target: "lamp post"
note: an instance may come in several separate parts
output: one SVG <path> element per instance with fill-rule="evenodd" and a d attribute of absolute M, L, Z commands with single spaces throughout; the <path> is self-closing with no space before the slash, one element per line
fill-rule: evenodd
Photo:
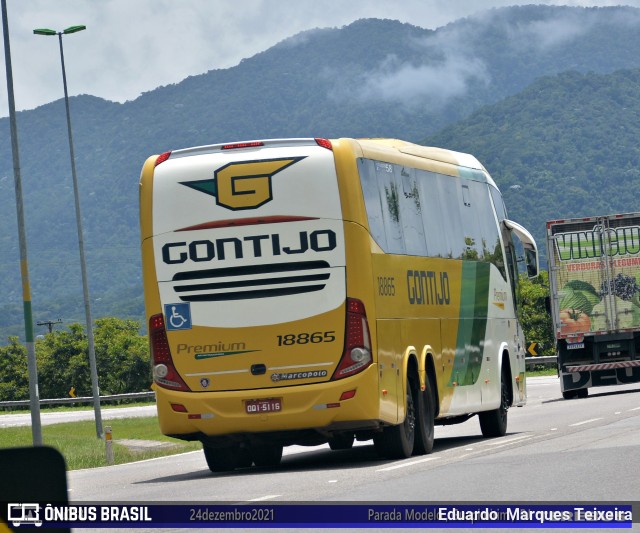
<path fill-rule="evenodd" d="M 32 440 L 34 446 L 42 446 L 42 437 L 36 356 L 33 334 L 33 325 L 26 236 L 19 153 L 13 84 L 8 21 L 6 0 L 1 0 L 3 36 L 10 122 L 10 127 L 16 200 L 17 221 L 20 252 L 20 260 L 23 295 L 23 303 L 29 384 L 30 408 L 32 427 Z"/>
<path fill-rule="evenodd" d="M 97 438 L 102 438 L 103 434 L 96 360 L 88 283 L 84 247 L 83 233 L 81 215 L 78 184 L 75 163 L 69 102 L 63 49 L 62 36 L 78 32 L 86 29 L 85 25 L 76 25 L 59 32 L 49 29 L 36 29 L 32 32 L 37 35 L 58 36 L 61 62 L 68 133 L 68 137 L 75 204 L 77 228 L 85 310 L 92 389 Z"/>

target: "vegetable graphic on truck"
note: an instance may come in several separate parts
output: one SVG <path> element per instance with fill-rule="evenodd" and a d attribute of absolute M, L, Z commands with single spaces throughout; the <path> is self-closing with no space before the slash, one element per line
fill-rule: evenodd
<path fill-rule="evenodd" d="M 547 241 L 552 314 L 558 353 L 558 368 L 563 398 L 587 397 L 588 387 L 640 382 L 640 242 L 640 213 L 631 213 L 547 222 Z"/>

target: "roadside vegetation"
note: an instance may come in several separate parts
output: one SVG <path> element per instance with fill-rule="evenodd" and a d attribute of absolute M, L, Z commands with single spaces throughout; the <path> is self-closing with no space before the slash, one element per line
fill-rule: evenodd
<path fill-rule="evenodd" d="M 139 334 L 140 324 L 136 321 L 110 317 L 95 320 L 94 341 L 100 391 L 101 395 L 111 395 L 149 391 L 151 383 L 148 338 Z M 35 342 L 40 399 L 68 398 L 74 394 L 79 397 L 92 395 L 87 337 L 82 325 L 77 323 L 69 325 L 68 330 L 53 331 Z M 17 337 L 9 337 L 9 345 L 0 347 L 0 401 L 29 400 L 29 385 L 26 348 Z"/>
<path fill-rule="evenodd" d="M 200 443 L 180 441 L 161 434 L 157 417 L 145 417 L 102 421 L 112 429 L 114 464 L 121 464 L 202 449 Z M 91 468 L 106 466 L 106 446 L 105 441 L 96 437 L 95 420 L 47 425 L 42 426 L 43 445 L 55 448 L 64 456 L 68 470 Z M 31 426 L 4 428 L 0 429 L 0 448 L 32 446 Z"/>

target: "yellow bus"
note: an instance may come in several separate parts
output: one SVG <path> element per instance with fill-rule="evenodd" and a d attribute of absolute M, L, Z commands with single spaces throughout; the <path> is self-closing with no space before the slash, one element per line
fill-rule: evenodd
<path fill-rule="evenodd" d="M 332 449 L 347 449 L 357 441 L 373 440 L 376 451 L 386 458 L 403 458 L 432 451 L 435 425 L 459 423 L 478 413 L 483 436 L 505 435 L 509 407 L 526 403 L 524 338 L 517 316 L 518 269 L 515 244 L 523 248 L 530 277 L 538 274 L 536 242 L 525 228 L 508 219 L 499 190 L 483 166 L 471 155 L 389 139 L 279 139 L 214 145 L 177 150 L 148 158 L 142 170 L 140 206 L 143 273 L 154 383 L 161 432 L 179 439 L 201 441 L 208 466 L 214 472 L 249 466 L 279 465 L 284 446 L 329 444 Z"/>

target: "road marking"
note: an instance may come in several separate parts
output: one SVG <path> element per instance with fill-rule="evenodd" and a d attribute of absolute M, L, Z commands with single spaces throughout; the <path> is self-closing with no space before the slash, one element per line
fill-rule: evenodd
<path fill-rule="evenodd" d="M 550 431 L 557 431 L 558 428 L 551 428 Z"/>
<path fill-rule="evenodd" d="M 593 418 L 595 419 L 591 419 L 583 421 L 577 423 L 571 424 L 568 426 L 573 427 L 578 426 L 593 422 L 600 420 L 602 420 L 602 418 Z"/>
<path fill-rule="evenodd" d="M 265 496 L 248 500 L 246 501 L 261 501 L 268 500 L 276 498 L 281 497 L 281 495 L 267 495 Z"/>
<path fill-rule="evenodd" d="M 391 466 L 376 470 L 376 472 L 380 472 L 389 471 L 401 468 L 407 467 L 426 462 L 434 460 L 439 459 L 439 457 L 430 457 L 408 462 L 404 462 Z"/>
<path fill-rule="evenodd" d="M 617 415 L 622 414 L 620 413 L 622 412 L 618 411 L 613 414 Z"/>
<path fill-rule="evenodd" d="M 508 441 L 504 442 L 506 441 L 496 443 L 493 447 L 494 450 L 503 447 L 508 446 L 513 443 L 516 442 L 522 442 L 527 439 L 531 439 L 533 437 L 530 435 L 526 436 L 524 436 L 518 439 L 512 439 Z"/>
<path fill-rule="evenodd" d="M 629 409 L 629 411 L 633 411 L 640 410 L 640 407 L 636 407 L 636 408 Z"/>
<path fill-rule="evenodd" d="M 512 443 L 513 442 L 528 438 L 530 438 L 530 435 L 523 435 L 515 437 L 514 437 L 510 439 L 502 439 L 495 441 L 483 443 L 482 444 L 486 446 L 495 446 Z"/>
<path fill-rule="evenodd" d="M 328 480 L 328 483 L 336 483 L 339 481 L 337 480 Z"/>

